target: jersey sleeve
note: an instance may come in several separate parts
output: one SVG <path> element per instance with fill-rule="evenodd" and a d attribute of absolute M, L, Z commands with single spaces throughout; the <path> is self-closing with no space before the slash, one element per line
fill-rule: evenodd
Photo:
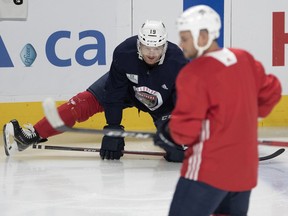
<path fill-rule="evenodd" d="M 258 101 L 258 113 L 259 117 L 265 117 L 271 112 L 274 107 L 279 101 L 281 97 L 281 94 L 282 90 L 281 85 L 277 77 L 271 74 L 267 75 L 266 75 L 263 67 L 261 63 L 257 61 L 255 61 L 255 65 L 258 76 L 260 76 L 260 79 L 258 79 L 260 82 L 259 86 Z"/>
<path fill-rule="evenodd" d="M 107 124 L 112 125 L 117 125 L 121 124 L 124 99 L 127 93 L 128 85 L 128 81 L 124 72 L 119 65 L 119 59 L 117 58 L 117 54 L 113 54 L 113 61 L 110 68 L 109 75 L 107 81 L 105 85 L 105 101 L 104 105 L 105 113 Z"/>

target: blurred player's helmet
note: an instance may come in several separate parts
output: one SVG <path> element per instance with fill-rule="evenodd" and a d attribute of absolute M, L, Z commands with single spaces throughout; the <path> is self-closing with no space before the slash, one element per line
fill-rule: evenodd
<path fill-rule="evenodd" d="M 159 65 L 160 63 L 161 65 L 164 60 L 165 55 L 167 48 L 167 33 L 166 28 L 162 21 L 147 20 L 141 27 L 138 34 L 138 42 L 137 46 L 138 50 L 139 58 L 142 59 L 142 54 L 140 50 L 140 43 L 146 46 L 151 47 L 155 47 L 164 46 L 163 52 L 161 57 L 159 60 Z"/>
<path fill-rule="evenodd" d="M 177 27 L 179 32 L 182 31 L 191 31 L 194 41 L 194 45 L 195 47 L 198 51 L 198 56 L 202 55 L 205 50 L 209 48 L 212 42 L 219 37 L 220 33 L 221 25 L 221 20 L 219 14 L 214 10 L 210 7 L 205 5 L 196 5 L 198 6 L 191 7 L 184 11 L 177 21 Z M 197 43 L 200 31 L 201 30 L 207 30 L 209 35 L 209 39 L 207 45 L 203 47 L 199 47 Z"/>

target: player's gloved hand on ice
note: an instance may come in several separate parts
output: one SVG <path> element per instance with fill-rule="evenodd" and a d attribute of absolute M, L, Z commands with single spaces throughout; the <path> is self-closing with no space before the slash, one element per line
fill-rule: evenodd
<path fill-rule="evenodd" d="M 101 148 L 100 151 L 100 155 L 102 159 L 114 160 L 119 160 L 123 155 L 122 151 L 124 150 L 125 143 L 123 137 L 118 137 L 104 136 L 102 140 Z M 103 128 L 105 129 L 120 130 L 124 131 L 124 127 L 121 125 L 107 125 Z"/>
<path fill-rule="evenodd" d="M 160 147 L 166 151 L 166 155 L 163 157 L 169 162 L 182 162 L 184 158 L 184 154 L 185 150 L 184 150 L 183 146 L 175 144 L 175 143 L 170 135 L 169 130 L 168 124 L 169 120 L 167 121 L 157 128 L 157 132 L 154 138 L 154 143 L 155 145 Z"/>

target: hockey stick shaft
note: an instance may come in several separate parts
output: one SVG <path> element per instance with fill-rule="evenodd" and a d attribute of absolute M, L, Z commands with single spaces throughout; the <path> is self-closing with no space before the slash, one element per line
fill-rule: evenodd
<path fill-rule="evenodd" d="M 100 152 L 100 149 L 96 148 L 77 147 L 59 146 L 44 145 L 38 144 L 36 145 L 36 144 L 31 147 L 34 149 L 39 149 L 52 150 L 69 151 L 73 151 L 90 152 Z M 122 152 L 123 154 L 140 155 L 157 156 L 165 156 L 165 153 L 163 152 L 145 151 L 131 151 L 123 150 Z"/>
<path fill-rule="evenodd" d="M 282 147 L 288 147 L 288 142 L 284 141 L 279 141 L 263 140 L 258 140 L 258 143 L 261 145 L 273 146 Z"/>
<path fill-rule="evenodd" d="M 63 132 L 69 131 L 72 132 L 87 133 L 100 134 L 108 136 L 117 137 L 122 137 L 147 138 L 153 138 L 156 134 L 151 132 L 135 131 L 130 131 L 114 130 L 106 129 L 102 130 L 83 128 L 73 128 L 65 125 L 65 124 L 61 118 L 56 107 L 55 101 L 51 98 L 47 98 L 43 103 L 43 108 L 47 119 L 54 129 Z M 283 150 L 279 149 L 279 150 L 270 155 L 262 157 L 259 158 L 260 161 L 270 159 L 276 157 L 284 152 Z M 85 151 L 84 148 L 76 148 L 72 149 L 68 146 L 66 150 L 83 151 Z M 272 141 L 261 141 L 260 140 L 261 144 L 266 144 L 270 143 L 270 145 L 272 145 Z M 128 152 L 122 152 L 129 154 L 134 154 L 133 153 L 126 151 Z M 97 152 L 94 148 L 94 150 L 90 149 L 92 151 Z M 89 151 L 90 150 L 86 148 L 87 151 Z M 54 149 L 56 150 L 56 146 Z"/>
<path fill-rule="evenodd" d="M 48 145 L 34 144 L 32 148 L 35 149 L 55 150 L 66 151 L 72 151 L 91 152 L 100 152 L 100 149 L 96 148 L 75 147 L 61 146 L 54 146 Z M 167 154 L 163 152 L 141 151 L 131 151 L 123 150 L 122 153 L 125 154 L 138 155 L 157 156 L 164 156 Z M 282 148 L 283 149 L 279 149 L 273 153 L 269 155 L 265 156 L 259 157 L 259 161 L 263 161 L 272 159 L 278 156 L 284 152 L 286 150 Z"/>
<path fill-rule="evenodd" d="M 109 136 L 120 137 L 125 137 L 144 138 L 144 139 L 148 138 L 152 138 L 156 135 L 152 132 L 138 131 L 125 131 L 117 130 L 105 129 L 101 130 L 85 128 L 74 128 L 66 126 L 62 119 L 61 118 L 57 110 L 54 100 L 51 98 L 47 98 L 47 99 L 43 101 L 43 108 L 47 119 L 54 129 L 63 132 L 69 131 L 72 132 L 95 134 L 100 134 Z M 288 142 L 282 141 L 260 140 L 257 142 L 261 145 L 277 146 L 282 147 L 288 147 Z"/>

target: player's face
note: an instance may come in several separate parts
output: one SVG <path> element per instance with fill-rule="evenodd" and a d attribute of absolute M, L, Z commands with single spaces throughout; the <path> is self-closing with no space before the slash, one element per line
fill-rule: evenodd
<path fill-rule="evenodd" d="M 179 33 L 180 37 L 180 47 L 182 48 L 184 55 L 187 59 L 193 59 L 197 57 L 197 52 L 198 52 L 195 48 L 192 35 L 190 31 L 182 31 Z"/>
<path fill-rule="evenodd" d="M 144 45 L 140 43 L 140 51 L 142 55 L 143 59 L 147 64 L 152 65 L 156 64 L 158 62 L 162 55 L 164 50 L 164 44 L 163 46 L 155 47 L 149 47 Z"/>

